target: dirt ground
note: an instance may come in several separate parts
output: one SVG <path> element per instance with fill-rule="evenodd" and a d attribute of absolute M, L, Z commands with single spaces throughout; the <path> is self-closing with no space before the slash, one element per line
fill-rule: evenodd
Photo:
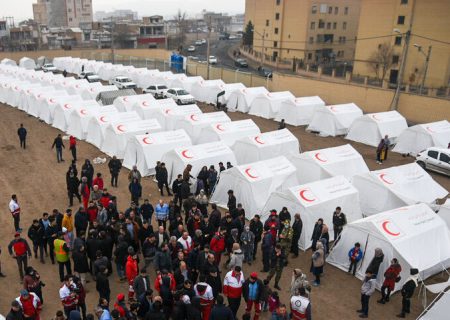
<path fill-rule="evenodd" d="M 22 210 L 22 227 L 27 230 L 33 218 L 41 216 L 43 212 L 50 212 L 55 207 L 64 212 L 68 203 L 66 194 L 65 173 L 69 165 L 70 155 L 66 149 L 63 153 L 66 162 L 57 165 L 54 151 L 50 149 L 53 140 L 59 131 L 20 111 L 0 103 L 1 124 L 0 129 L 0 207 L 4 213 L 0 215 L 0 238 L 2 270 L 8 277 L 0 279 L 0 314 L 6 314 L 13 298 L 17 297 L 20 289 L 18 273 L 15 261 L 7 255 L 7 246 L 13 237 L 13 222 L 8 210 L 8 205 L 11 193 L 17 194 Z M 359 302 L 361 281 L 329 265 L 326 265 L 322 285 L 313 289 L 312 296 L 313 319 L 357 319 L 355 310 L 360 308 Z M 45 303 L 41 319 L 46 320 L 51 319 L 57 310 L 61 309 L 58 293 L 59 284 L 57 266 L 51 264 L 49 258 L 44 265 L 32 258 L 30 264 L 40 272 L 43 281 L 47 284 L 44 290 Z M 310 150 L 349 143 L 341 138 L 323 138 L 305 132 L 304 128 L 288 127 L 300 139 L 302 150 Z M 380 295 L 377 291 L 370 301 L 369 319 L 395 319 L 395 315 L 400 311 L 401 300 L 398 294 L 394 295 L 390 303 L 382 306 L 376 303 Z M 311 252 L 307 251 L 295 259 L 291 259 L 288 267 L 283 270 L 281 300 L 288 305 L 289 299 L 288 289 L 293 267 L 302 268 L 312 279 L 309 269 Z M 129 195 L 126 185 L 127 170 L 122 170 L 119 180 L 119 188 L 109 190 L 118 197 L 120 209 L 125 209 L 129 202 Z M 92 159 L 103 154 L 90 144 L 79 141 L 78 150 L 80 171 L 81 161 L 86 158 Z M 374 148 L 351 143 L 363 155 L 370 169 L 377 169 L 381 167 L 374 162 L 375 153 Z M 143 194 L 149 197 L 154 205 L 159 199 L 155 183 L 148 178 L 143 178 Z M 21 122 L 28 129 L 27 150 L 20 150 L 16 131 Z M 95 283 L 92 281 L 86 285 L 89 292 L 87 298 L 88 311 L 92 311 L 97 302 L 98 295 L 95 289 Z M 255 117 L 251 117 L 264 132 L 276 129 L 278 123 Z M 126 292 L 128 286 L 117 283 L 115 273 L 110 279 L 113 298 L 120 292 Z M 412 158 L 404 158 L 392 153 L 385 166 L 393 166 L 411 162 Z M 413 301 L 413 310 L 408 319 L 415 319 L 422 309 L 417 294 Z M 435 179 L 446 188 L 450 189 L 450 179 L 441 175 L 432 174 Z M 103 172 L 106 181 L 110 180 L 107 165 L 94 165 L 96 172 Z M 244 274 L 262 269 L 260 255 L 258 262 L 251 267 L 244 266 Z M 247 114 L 232 113 L 228 115 L 234 120 L 249 118 Z M 426 282 L 441 282 L 447 280 L 441 275 L 437 275 Z M 270 319 L 269 313 L 264 313 L 261 319 Z M 211 111 L 212 107 L 201 107 L 206 111 Z M 154 281 L 154 271 L 150 270 L 151 277 Z M 244 306 L 242 300 L 241 313 Z M 266 276 L 260 273 L 260 278 Z"/>

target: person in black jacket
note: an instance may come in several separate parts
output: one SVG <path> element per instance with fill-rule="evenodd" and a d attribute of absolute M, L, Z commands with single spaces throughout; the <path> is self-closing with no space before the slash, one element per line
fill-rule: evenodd
<path fill-rule="evenodd" d="M 48 245 L 49 254 L 52 264 L 55 264 L 54 243 L 54 242 L 57 238 L 57 235 L 59 231 L 55 217 L 51 217 L 49 218 L 50 224 L 45 231 L 45 237 L 47 241 Z"/>
<path fill-rule="evenodd" d="M 232 190 L 228 190 L 227 195 L 228 193 L 228 199 L 227 206 L 230 213 L 232 212 L 236 209 L 236 205 L 237 201 L 235 196 L 234 195 L 234 191 Z"/>
<path fill-rule="evenodd" d="M 252 272 L 243 285 L 243 297 L 246 303 L 245 315 L 251 316 L 251 312 L 253 305 L 255 309 L 255 319 L 258 319 L 261 312 L 261 301 L 263 301 L 262 297 L 264 296 L 265 287 L 262 281 L 258 277 L 257 272 Z M 250 290 L 250 287 L 256 290 Z"/>
<path fill-rule="evenodd" d="M 369 265 L 366 270 L 366 274 L 369 271 L 376 277 L 379 271 L 380 266 L 384 259 L 384 254 L 381 248 L 376 248 L 375 251 L 374 256 L 371 261 Z"/>
<path fill-rule="evenodd" d="M 262 238 L 263 229 L 263 225 L 261 221 L 260 220 L 260 216 L 256 214 L 250 222 L 250 231 L 255 235 L 255 239 L 253 253 L 253 259 L 255 260 L 256 258 L 257 248 Z"/>
<path fill-rule="evenodd" d="M 62 149 L 66 147 L 65 146 L 63 142 L 61 134 L 58 134 L 53 143 L 51 149 L 55 148 L 56 150 L 57 162 L 59 163 L 63 161 L 65 160 L 62 157 Z"/>
<path fill-rule="evenodd" d="M 265 226 L 267 227 L 264 227 L 263 237 L 261 246 L 263 257 L 263 268 L 260 272 L 269 272 L 270 268 L 270 262 L 271 254 L 273 250 L 273 244 L 272 235 L 270 231 L 270 226 Z"/>
<path fill-rule="evenodd" d="M 181 174 L 178 174 L 177 179 L 173 181 L 172 186 L 172 190 L 174 195 L 174 199 L 173 200 L 175 204 L 179 204 L 180 209 L 182 207 L 181 188 L 183 180 Z"/>
<path fill-rule="evenodd" d="M 172 196 L 168 184 L 168 172 L 164 162 L 163 161 L 160 165 L 160 167 L 156 173 L 155 177 L 158 183 L 158 187 L 162 196 L 164 196 L 163 191 L 164 186 L 165 186 L 168 194 L 168 196 Z"/>
<path fill-rule="evenodd" d="M 73 207 L 73 197 L 75 196 L 79 201 L 80 204 L 81 202 L 81 197 L 79 193 L 79 188 L 80 180 L 79 180 L 75 171 L 73 167 L 71 166 L 67 172 L 66 175 L 66 183 L 69 201 L 69 207 Z"/>
<path fill-rule="evenodd" d="M 299 251 L 298 242 L 300 238 L 302 232 L 303 224 L 299 213 L 296 213 L 294 217 L 294 222 L 292 226 L 293 230 L 293 234 L 291 247 L 290 252 L 295 256 L 293 257 L 298 257 Z"/>
<path fill-rule="evenodd" d="M 270 272 L 267 278 L 267 279 L 270 283 L 271 278 L 275 275 L 275 283 L 274 288 L 278 290 L 282 290 L 281 289 L 278 284 L 279 284 L 279 280 L 281 279 L 283 269 L 285 265 L 286 258 L 285 253 L 284 253 L 280 244 L 277 244 L 274 249 L 271 256 L 271 261 L 270 265 L 271 267 Z"/>
<path fill-rule="evenodd" d="M 118 238 L 118 240 L 114 254 L 116 266 L 117 273 L 120 280 L 122 282 L 126 280 L 125 273 L 125 266 L 127 261 L 128 253 L 128 248 L 129 244 L 125 241 L 125 239 L 121 234 Z"/>
<path fill-rule="evenodd" d="M 410 300 L 412 297 L 414 293 L 415 289 L 418 285 L 418 281 L 419 273 L 418 269 L 414 268 L 410 269 L 410 276 L 406 282 L 404 284 L 401 290 L 402 300 L 402 308 L 401 313 L 396 316 L 400 318 L 405 318 L 407 313 L 410 313 L 410 304 L 411 304 Z"/>
<path fill-rule="evenodd" d="M 20 126 L 17 132 L 17 133 L 19 137 L 20 143 L 20 147 L 24 149 L 26 149 L 26 141 L 27 131 L 24 127 L 23 124 L 20 124 Z"/>
<path fill-rule="evenodd" d="M 74 222 L 75 229 L 76 231 L 76 235 L 79 236 L 81 232 L 82 231 L 86 232 L 89 222 L 89 218 L 87 213 L 83 206 L 80 206 L 79 210 L 75 213 Z"/>
<path fill-rule="evenodd" d="M 291 222 L 291 215 L 287 208 L 288 207 L 283 207 L 279 214 L 279 216 L 278 218 L 280 222 L 279 233 L 280 235 L 282 232 L 284 227 L 284 223 L 283 222 L 287 220 L 290 222 Z"/>
<path fill-rule="evenodd" d="M 110 171 L 111 177 L 111 184 L 113 187 L 117 187 L 118 179 L 119 174 L 122 167 L 122 164 L 120 160 L 115 157 L 117 156 L 113 156 L 113 158 L 108 162 L 108 166 Z"/>
<path fill-rule="evenodd" d="M 84 246 L 80 246 L 80 247 L 72 251 L 72 257 L 74 264 L 74 270 L 75 274 L 81 281 L 84 287 L 86 284 L 86 275 L 89 271 L 89 265 L 86 253 L 86 250 Z"/>
<path fill-rule="evenodd" d="M 172 271 L 172 261 L 167 242 L 162 244 L 161 250 L 157 251 L 154 261 L 155 272 L 156 271 L 161 271 L 165 269 L 169 271 L 169 272 Z"/>
<path fill-rule="evenodd" d="M 186 305 L 182 299 L 183 296 L 178 292 L 175 292 L 173 296 L 174 300 L 174 304 L 171 316 L 171 319 L 179 319 L 181 320 L 186 319 Z"/>
<path fill-rule="evenodd" d="M 316 245 L 317 241 L 319 241 L 322 235 L 323 223 L 323 219 L 321 218 L 319 218 L 315 224 L 314 227 L 311 239 L 312 243 L 312 250 L 315 251 L 316 251 Z"/>
<path fill-rule="evenodd" d="M 343 229 L 343 228 L 347 223 L 346 217 L 344 213 L 341 211 L 341 207 L 336 207 L 335 211 L 333 214 L 333 220 L 334 238 L 335 244 L 337 243 L 336 241 L 338 237 L 341 233 Z"/>
<path fill-rule="evenodd" d="M 100 266 L 98 274 L 96 276 L 96 290 L 98 291 L 100 300 L 101 299 L 103 298 L 106 299 L 109 303 L 110 299 L 110 293 L 111 293 L 109 281 L 108 276 L 108 271 L 106 267 L 104 266 Z"/>
<path fill-rule="evenodd" d="M 140 208 L 140 212 L 144 221 L 148 221 L 151 224 L 152 217 L 154 212 L 154 208 L 152 204 L 150 203 L 148 199 L 144 199 L 144 203 L 142 204 Z"/>
<path fill-rule="evenodd" d="M 23 312 L 21 306 L 17 300 L 13 300 L 11 304 L 11 308 L 9 312 L 6 317 L 6 320 L 21 320 L 25 319 L 23 315 Z"/>
<path fill-rule="evenodd" d="M 86 176 L 89 187 L 92 188 L 92 184 L 94 173 L 94 168 L 91 163 L 90 160 L 86 159 L 81 169 L 81 178 Z"/>
<path fill-rule="evenodd" d="M 229 307 L 224 305 L 224 299 L 222 295 L 218 295 L 216 298 L 216 304 L 213 308 L 210 315 L 209 320 L 234 320 L 235 318 L 232 311 Z"/>
<path fill-rule="evenodd" d="M 184 296 L 184 301 L 186 304 L 186 315 L 187 319 L 191 320 L 202 320 L 201 306 L 201 302 L 200 297 L 196 296 L 191 299 L 190 298 L 190 303 L 188 303 L 189 300 L 185 297 Z M 174 318 L 172 319 L 176 319 L 178 318 Z"/>
<path fill-rule="evenodd" d="M 34 219 L 33 222 L 28 231 L 28 236 L 29 238 L 32 242 L 34 255 L 37 260 L 38 256 L 38 248 L 39 250 L 39 254 L 41 263 L 45 263 L 44 260 L 44 256 L 43 254 L 45 242 L 45 238 L 44 229 L 37 219 Z"/>

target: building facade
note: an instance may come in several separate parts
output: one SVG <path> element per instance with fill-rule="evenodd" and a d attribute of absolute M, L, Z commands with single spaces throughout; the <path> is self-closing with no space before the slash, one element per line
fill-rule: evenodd
<path fill-rule="evenodd" d="M 374 54 L 381 45 L 389 45 L 392 49 L 392 62 L 387 65 L 389 67 L 386 73 L 385 80 L 391 83 L 397 83 L 407 36 L 409 36 L 409 44 L 406 57 L 402 83 L 416 86 L 421 84 L 425 74 L 426 62 L 430 45 L 431 49 L 425 82 L 425 86 L 434 87 L 448 87 L 450 79 L 450 21 L 449 17 L 450 9 L 450 1 L 434 0 L 362 0 L 358 34 L 358 39 L 356 48 L 354 74 L 375 77 L 375 72 L 372 66 Z"/>
<path fill-rule="evenodd" d="M 251 21 L 254 26 L 253 50 L 256 56 L 260 56 L 263 51 L 264 59 L 269 61 L 298 59 L 308 63 L 321 63 L 331 61 L 352 61 L 354 56 L 355 40 L 357 33 L 360 9 L 360 0 L 328 0 L 324 1 L 308 0 L 246 0 L 245 26 Z"/>
<path fill-rule="evenodd" d="M 33 11 L 34 19 L 37 23 L 51 27 L 75 27 L 83 29 L 90 29 L 93 21 L 93 17 L 92 0 L 37 0 L 37 3 L 33 3 Z"/>

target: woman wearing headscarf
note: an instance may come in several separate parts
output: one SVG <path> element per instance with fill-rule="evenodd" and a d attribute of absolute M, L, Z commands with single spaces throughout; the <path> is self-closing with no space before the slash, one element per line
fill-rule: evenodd
<path fill-rule="evenodd" d="M 366 274 L 368 270 L 369 271 L 376 277 L 378 274 L 380 266 L 383 261 L 384 257 L 384 254 L 381 248 L 376 248 L 375 250 L 375 254 L 366 270 Z"/>

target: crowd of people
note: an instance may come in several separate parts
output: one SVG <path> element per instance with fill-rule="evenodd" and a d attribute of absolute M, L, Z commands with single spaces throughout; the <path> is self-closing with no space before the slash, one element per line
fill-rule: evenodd
<path fill-rule="evenodd" d="M 316 221 L 311 239 L 312 249 L 310 271 L 315 279 L 310 286 L 306 272 L 297 268 L 293 269 L 290 289 L 290 300 L 283 303 L 279 298 L 280 281 L 290 258 L 299 257 L 298 244 L 304 226 L 299 213 L 291 214 L 286 207 L 271 211 L 267 220 L 261 221 L 260 215 L 254 215 L 250 221 L 246 221 L 245 209 L 238 201 L 232 189 L 228 191 L 227 210 L 223 213 L 208 199 L 220 177 L 219 173 L 233 165 L 220 163 L 218 173 L 213 166 L 203 168 L 195 179 L 191 174 L 192 166 L 188 165 L 169 188 L 167 170 L 164 163 L 157 162 L 155 178 L 162 197 L 165 189 L 172 199 L 167 202 L 162 198 L 153 204 L 142 195 L 142 176 L 135 166 L 128 174 L 128 187 L 131 201 L 125 210 L 120 209 L 117 197 L 106 187 L 101 172 L 97 173 L 89 160 L 85 160 L 79 173 L 76 160 L 76 141 L 71 141 L 72 161 L 66 174 L 69 208 L 63 213 L 56 209 L 33 220 L 27 231 L 29 241 L 24 238 L 20 222 L 20 206 L 18 196 L 12 194 L 9 206 L 14 223 L 14 238 L 8 246 L 8 252 L 17 262 L 19 280 L 23 286 L 18 298 L 13 301 L 6 320 L 25 319 L 40 320 L 39 315 L 44 305 L 43 289 L 45 285 L 36 267 L 29 266 L 29 260 L 32 256 L 42 264 L 57 264 L 61 285 L 59 292 L 61 307 L 54 319 L 83 320 L 94 318 L 94 314 L 88 313 L 85 288 L 87 282 L 94 280 L 98 298 L 94 313 L 99 320 L 120 319 L 168 319 L 235 320 L 243 300 L 243 319 L 259 319 L 262 312 L 268 312 L 273 320 L 312 318 L 311 292 L 313 287 L 320 286 L 326 258 L 330 248 L 329 228 L 321 218 Z M 384 257 L 382 249 L 376 249 L 362 284 L 360 318 L 367 318 L 369 309 L 369 299 L 375 290 L 375 280 Z M 397 259 L 393 259 L 386 271 L 379 304 L 386 304 L 402 271 Z M 404 317 L 410 310 L 410 299 L 417 284 L 417 270 L 411 270 L 411 277 L 402 288 L 403 304 L 400 317 Z M 355 274 L 364 253 L 357 242 L 349 252 L 349 272 Z M 333 215 L 334 239 L 338 239 L 347 221 L 341 208 L 337 207 Z M 111 179 L 111 188 L 117 188 L 121 162 L 114 157 L 108 163 Z M 243 264 L 251 266 L 259 255 L 262 259 L 263 269 L 244 276 Z M 124 292 L 112 297 L 110 283 L 114 279 L 121 283 Z M 74 197 L 78 199 L 79 206 L 72 212 Z M 63 161 L 61 152 L 57 149 L 57 162 Z M 58 149 L 59 141 L 58 136 L 53 144 Z"/>

